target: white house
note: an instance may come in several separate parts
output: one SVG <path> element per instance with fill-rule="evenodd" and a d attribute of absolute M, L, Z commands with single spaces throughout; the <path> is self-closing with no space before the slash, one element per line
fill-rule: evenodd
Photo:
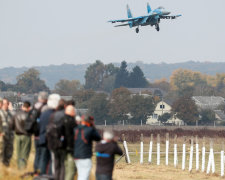
<path fill-rule="evenodd" d="M 156 107 L 152 115 L 147 119 L 146 124 L 153 125 L 160 125 L 159 119 L 158 121 L 159 116 L 161 116 L 165 113 L 171 113 L 171 111 L 172 107 L 167 103 L 164 101 L 160 101 L 156 106 Z M 168 120 L 167 123 L 178 125 L 184 125 L 184 122 L 183 121 L 179 119 L 174 116 Z"/>

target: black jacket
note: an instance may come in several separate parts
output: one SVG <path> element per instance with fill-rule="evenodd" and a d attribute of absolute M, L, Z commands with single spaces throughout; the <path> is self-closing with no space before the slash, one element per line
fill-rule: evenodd
<path fill-rule="evenodd" d="M 17 112 L 15 116 L 13 118 L 12 129 L 16 131 L 14 132 L 18 135 L 32 135 L 30 134 L 25 130 L 25 126 L 28 116 L 29 113 L 24 111 L 20 111 L 18 112 Z"/>
<path fill-rule="evenodd" d="M 97 165 L 96 170 L 96 174 L 103 174 L 107 175 L 112 176 L 113 169 L 114 165 L 114 158 L 115 154 L 122 155 L 123 153 L 121 149 L 117 144 L 116 142 L 109 142 L 101 141 L 101 142 L 97 144 L 95 149 L 96 151 Z"/>
<path fill-rule="evenodd" d="M 63 129 L 64 139 L 64 143 L 65 149 L 69 152 L 73 153 L 74 143 L 74 129 L 77 125 L 75 121 L 75 118 L 72 117 L 68 115 L 65 115 L 63 119 Z"/>
<path fill-rule="evenodd" d="M 82 125 L 78 125 L 80 126 L 76 127 L 74 133 L 75 133 L 74 140 L 75 140 L 74 145 L 74 158 L 77 159 L 82 159 L 91 158 L 92 154 L 92 142 L 95 141 L 100 141 L 101 139 L 101 137 L 97 131 L 94 127 L 90 127 Z"/>

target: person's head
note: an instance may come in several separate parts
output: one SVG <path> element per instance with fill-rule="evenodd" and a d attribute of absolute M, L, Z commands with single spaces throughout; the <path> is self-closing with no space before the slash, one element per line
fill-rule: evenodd
<path fill-rule="evenodd" d="M 65 100 L 61 99 L 60 98 L 59 103 L 57 109 L 58 110 L 62 110 L 66 107 L 66 103 Z"/>
<path fill-rule="evenodd" d="M 74 117 L 76 116 L 76 112 L 74 106 L 70 105 L 68 105 L 65 109 L 65 114 L 69 116 Z"/>
<path fill-rule="evenodd" d="M 69 105 L 71 105 L 75 107 L 75 101 L 73 100 L 68 100 L 66 103 L 67 107 Z"/>
<path fill-rule="evenodd" d="M 77 124 L 81 124 L 82 119 L 78 114 L 75 119 Z"/>
<path fill-rule="evenodd" d="M 7 111 L 9 107 L 9 100 L 5 98 L 3 99 L 2 108 L 3 110 Z"/>
<path fill-rule="evenodd" d="M 57 109 L 59 105 L 59 102 L 61 98 L 59 94 L 53 94 L 49 95 L 48 99 L 47 104 L 50 109 Z"/>
<path fill-rule="evenodd" d="M 22 106 L 22 110 L 26 112 L 29 112 L 30 110 L 31 105 L 29 101 L 25 101 Z"/>
<path fill-rule="evenodd" d="M 2 108 L 3 102 L 3 100 L 0 96 L 0 110 Z"/>
<path fill-rule="evenodd" d="M 107 130 L 103 132 L 103 139 L 108 142 L 112 141 L 114 139 L 114 135 L 112 131 L 109 131 Z"/>
<path fill-rule="evenodd" d="M 81 124 L 84 125 L 91 127 L 89 126 L 94 126 L 94 117 L 92 116 L 84 115 L 80 118 L 82 119 Z"/>
<path fill-rule="evenodd" d="M 40 93 L 39 91 L 38 98 L 38 102 L 45 103 L 47 102 L 48 98 L 48 93 L 43 91 L 41 91 Z"/>

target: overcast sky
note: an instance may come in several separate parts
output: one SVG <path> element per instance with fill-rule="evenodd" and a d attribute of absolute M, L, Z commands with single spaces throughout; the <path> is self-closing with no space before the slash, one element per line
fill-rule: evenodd
<path fill-rule="evenodd" d="M 8 66 L 30 66 L 69 63 L 77 64 L 92 63 L 97 59 L 99 59 L 106 63 L 113 62 L 121 62 L 123 59 L 129 62 L 142 61 L 148 63 L 159 63 L 164 62 L 168 63 L 181 62 L 192 60 L 199 61 L 225 62 L 225 0 L 153 0 L 149 1 L 143 0 L 39 0 L 0 0 L 0 68 Z M 159 6 L 163 6 L 174 14 L 182 14 L 183 16 L 175 20 L 162 20 L 160 26 L 160 32 L 157 32 L 153 26 L 141 27 L 139 34 L 135 34 L 135 28 L 123 27 L 116 28 L 111 24 L 106 21 L 113 19 L 127 18 L 126 4 L 130 5 L 133 16 L 145 15 L 147 13 L 146 6 L 148 1 L 153 9 Z"/>

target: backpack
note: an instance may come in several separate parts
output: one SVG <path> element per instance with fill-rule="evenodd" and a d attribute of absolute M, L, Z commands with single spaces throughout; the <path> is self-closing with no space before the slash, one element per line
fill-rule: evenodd
<path fill-rule="evenodd" d="M 27 133 L 31 133 L 32 135 L 33 131 L 33 127 L 36 120 L 33 115 L 33 110 L 31 110 L 28 114 L 27 119 L 26 117 L 24 128 Z"/>
<path fill-rule="evenodd" d="M 35 134 L 33 135 L 37 136 L 39 135 L 39 123 L 37 122 L 38 120 L 39 117 L 40 119 L 41 111 L 42 107 L 46 104 L 42 104 L 40 108 L 39 109 L 33 108 L 28 114 L 27 120 L 25 122 L 25 127 L 24 127 L 26 132 L 31 134 Z"/>
<path fill-rule="evenodd" d="M 62 121 L 55 123 L 54 120 L 54 113 L 50 118 L 50 120 L 46 128 L 46 137 L 47 143 L 49 150 L 54 151 L 63 147 L 64 135 L 63 137 L 62 129 L 63 125 Z"/>

